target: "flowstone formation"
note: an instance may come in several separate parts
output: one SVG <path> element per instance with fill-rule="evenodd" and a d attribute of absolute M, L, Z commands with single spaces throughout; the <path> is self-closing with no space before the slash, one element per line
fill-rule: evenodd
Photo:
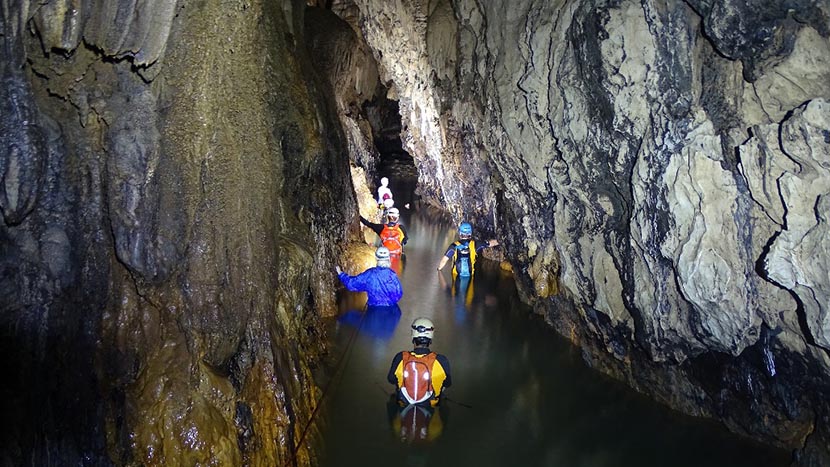
<path fill-rule="evenodd" d="M 320 394 L 310 374 L 322 350 L 319 317 L 335 312 L 333 272 L 338 244 L 357 233 L 347 229 L 357 212 L 349 174 L 347 148 L 322 78 L 317 76 L 305 47 L 304 5 L 289 1 L 53 1 L 39 2 L 2 0 L 0 31 L 0 212 L 0 314 L 2 318 L 3 412 L 9 429 L 0 447 L 0 464 L 18 465 L 306 465 L 314 461 L 308 448 L 315 430 L 305 431 Z"/>
<path fill-rule="evenodd" d="M 380 76 L 399 99 L 405 147 L 416 159 L 422 196 L 473 222 L 482 235 L 497 234 L 529 299 L 559 331 L 582 346 L 587 362 L 686 412 L 718 418 L 735 431 L 794 450 L 801 465 L 830 464 L 830 337 L 827 198 L 830 191 L 830 3 L 810 0 L 712 1 L 601 0 L 511 1 L 434 0 L 347 0 L 333 2 L 332 10 L 347 13 L 374 52 Z"/>

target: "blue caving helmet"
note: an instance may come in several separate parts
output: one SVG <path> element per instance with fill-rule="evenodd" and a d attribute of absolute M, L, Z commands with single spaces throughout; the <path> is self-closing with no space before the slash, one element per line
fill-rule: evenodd
<path fill-rule="evenodd" d="M 471 224 L 467 222 L 462 222 L 459 226 L 458 230 L 459 234 L 460 237 L 465 238 L 470 238 L 472 234 L 473 230 Z"/>

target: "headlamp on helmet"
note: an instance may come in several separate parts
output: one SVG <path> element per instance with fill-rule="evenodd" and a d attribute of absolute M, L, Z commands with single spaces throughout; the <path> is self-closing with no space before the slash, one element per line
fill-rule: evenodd
<path fill-rule="evenodd" d="M 411 334 L 413 339 L 422 338 L 426 338 L 431 340 L 433 338 L 434 326 L 430 319 L 421 317 L 416 319 L 412 322 L 411 329 Z"/>
<path fill-rule="evenodd" d="M 397 222 L 399 218 L 400 214 L 398 208 L 396 208 L 392 207 L 387 210 L 387 216 L 388 222 Z"/>

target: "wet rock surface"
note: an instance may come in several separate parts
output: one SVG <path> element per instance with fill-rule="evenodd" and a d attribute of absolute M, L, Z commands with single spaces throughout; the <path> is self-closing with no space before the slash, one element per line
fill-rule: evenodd
<path fill-rule="evenodd" d="M 337 120 L 332 94 L 325 90 L 305 46 L 304 7 L 293 2 L 64 2 L 33 3 L 2 1 L 0 149 L 0 262 L 4 409 L 11 432 L 2 440 L 0 463 L 11 465 L 270 465 L 311 464 L 309 419 L 320 395 L 310 373 L 324 349 L 319 317 L 335 312 L 333 266 L 345 238 L 356 240 L 356 229 L 347 230 L 357 211 L 349 174 L 348 146 Z"/>

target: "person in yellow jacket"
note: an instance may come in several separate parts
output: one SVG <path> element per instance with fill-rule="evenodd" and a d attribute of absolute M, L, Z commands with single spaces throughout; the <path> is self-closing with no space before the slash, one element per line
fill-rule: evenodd
<path fill-rule="evenodd" d="M 477 255 L 485 248 L 498 246 L 498 242 L 493 239 L 483 242 L 479 242 L 472 237 L 473 230 L 471 225 L 467 222 L 462 222 L 459 227 L 458 231 L 459 235 L 459 240 L 450 245 L 441 259 L 436 270 L 441 271 L 449 261 L 452 261 L 452 271 L 453 277 L 471 277 L 473 274 Z"/>
<path fill-rule="evenodd" d="M 411 326 L 412 341 L 415 347 L 412 351 L 403 351 L 396 354 L 392 361 L 387 377 L 388 381 L 396 387 L 398 401 L 401 406 L 416 405 L 431 407 L 438 405 L 443 390 L 451 386 L 452 381 L 449 361 L 446 356 L 431 351 L 429 347 L 432 341 L 434 330 L 433 322 L 427 318 L 420 317 L 414 320 Z"/>

